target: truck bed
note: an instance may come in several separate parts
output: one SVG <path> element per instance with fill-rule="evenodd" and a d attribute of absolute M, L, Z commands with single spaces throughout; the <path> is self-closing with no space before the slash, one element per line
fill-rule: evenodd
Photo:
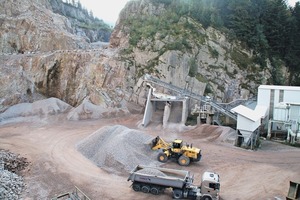
<path fill-rule="evenodd" d="M 192 183 L 192 179 L 189 171 L 164 168 L 156 167 L 148 167 L 140 165 L 137 165 L 130 173 L 128 180 L 128 181 L 131 180 L 133 182 L 139 182 L 143 183 L 159 185 L 165 187 L 179 188 L 183 188 L 186 183 Z"/>

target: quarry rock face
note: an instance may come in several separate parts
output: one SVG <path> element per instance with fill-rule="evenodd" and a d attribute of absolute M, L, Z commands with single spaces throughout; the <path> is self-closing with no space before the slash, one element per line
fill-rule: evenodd
<path fill-rule="evenodd" d="M 1 85 L 0 92 L 0 110 L 1 112 L 8 108 L 9 106 L 24 102 L 31 102 L 50 97 L 55 97 L 64 101 L 73 106 L 79 105 L 84 98 L 89 96 L 91 101 L 96 104 L 103 104 L 107 106 L 119 106 L 125 95 L 121 88 L 125 85 L 124 74 L 123 70 L 119 70 L 123 66 L 114 56 L 116 51 L 112 49 L 106 50 L 103 45 L 98 45 L 97 50 L 91 49 L 91 45 L 85 41 L 87 38 L 75 36 L 69 32 L 71 28 L 70 23 L 66 18 L 51 11 L 48 1 L 33 1 L 29 0 L 21 1 L 1 1 L 3 6 L 0 9 L 0 27 L 0 58 L 1 62 L 0 81 Z"/>
<path fill-rule="evenodd" d="M 138 15 L 151 16 L 158 16 L 165 12 L 164 4 L 154 4 L 147 0 L 139 1 L 130 1 L 122 11 L 116 26 L 112 34 L 109 45 L 103 44 L 93 47 L 85 36 L 81 37 L 73 34 L 70 21 L 66 18 L 52 12 L 50 3 L 45 0 L 16 0 L 12 1 L 0 0 L 1 5 L 0 10 L 0 84 L 0 112 L 4 111 L 10 106 L 24 102 L 30 102 L 51 97 L 55 97 L 75 107 L 81 104 L 84 99 L 88 97 L 91 103 L 108 107 L 122 108 L 125 101 L 133 101 L 144 105 L 148 90 L 146 87 L 140 89 L 138 95 L 134 90 L 140 78 L 146 74 L 150 74 L 176 86 L 187 89 L 198 94 L 208 94 L 220 101 L 227 102 L 241 98 L 248 98 L 252 96 L 260 84 L 266 84 L 271 76 L 269 65 L 265 68 L 255 65 L 250 69 L 243 69 L 232 56 L 231 52 L 236 52 L 247 57 L 252 57 L 251 52 L 241 48 L 239 44 L 229 42 L 224 34 L 212 28 L 205 29 L 191 19 L 180 19 L 178 23 L 187 21 L 197 27 L 197 31 L 203 35 L 204 39 L 200 46 L 190 38 L 186 39 L 191 47 L 191 51 L 177 50 L 165 50 L 161 55 L 157 52 L 178 39 L 171 35 L 161 38 L 158 32 L 155 36 L 155 41 L 147 38 L 142 38 L 135 47 L 130 46 L 130 25 L 125 21 L 130 17 Z M 194 60 L 197 76 L 193 77 L 188 76 L 192 60 Z M 130 48 L 130 53 L 124 53 Z"/>
<path fill-rule="evenodd" d="M 54 13 L 61 14 L 59 15 L 66 16 L 71 25 L 71 29 L 69 28 L 68 30 L 70 33 L 78 35 L 84 37 L 89 41 L 87 42 L 98 42 L 96 41 L 108 42 L 110 37 L 111 31 L 106 29 L 108 29 L 108 24 L 106 28 L 102 27 L 100 28 L 95 27 L 91 28 L 95 22 L 95 20 L 86 9 L 84 12 L 83 10 L 78 8 L 78 6 L 73 5 L 70 3 L 63 3 L 62 0 L 49 0 L 49 2 Z M 104 27 L 104 22 L 100 19 L 96 22 L 100 23 L 102 22 Z M 82 8 L 82 6 L 80 3 L 80 8 Z"/>
<path fill-rule="evenodd" d="M 167 9 L 164 4 L 156 4 L 148 0 L 129 2 L 122 11 L 118 22 L 111 36 L 110 45 L 126 51 L 130 49 L 129 53 L 122 54 L 123 58 L 128 61 L 133 60 L 129 68 L 134 68 L 137 74 L 149 73 L 168 83 L 178 86 L 182 88 L 186 88 L 198 94 L 206 94 L 221 102 L 229 102 L 238 99 L 244 99 L 251 98 L 256 92 L 259 85 L 270 83 L 272 66 L 267 61 L 267 66 L 263 67 L 253 62 L 254 57 L 252 50 L 244 49 L 238 41 L 229 41 L 228 36 L 212 27 L 204 28 L 192 19 L 187 17 L 180 17 L 178 24 L 179 30 L 181 25 L 187 23 L 196 28 L 196 30 L 201 37 L 202 42 L 196 41 L 200 38 L 195 38 L 189 37 L 189 34 L 184 32 L 178 37 L 171 34 L 161 38 L 161 34 L 158 29 L 153 38 L 147 38 L 141 37 L 136 46 L 131 46 L 129 41 L 131 37 L 130 27 L 134 24 L 132 19 L 141 18 L 145 19 L 163 15 Z M 183 38 L 190 48 L 189 50 L 182 49 L 167 49 L 168 45 L 173 43 Z M 191 61 L 193 61 L 196 68 L 196 77 L 189 77 L 189 70 L 191 66 Z M 281 70 L 284 77 L 288 77 L 288 73 L 284 65 Z M 159 51 L 166 49 L 163 54 Z M 150 69 L 153 63 L 155 63 L 154 67 Z"/>
<path fill-rule="evenodd" d="M 2 110 L 5 110 L 9 106 L 23 102 L 30 102 L 48 97 L 55 97 L 64 101 L 73 106 L 77 106 L 88 96 L 93 104 L 118 107 L 127 95 L 122 89 L 126 85 L 124 77 L 125 73 L 122 69 L 122 64 L 110 57 L 115 53 L 112 51 L 104 51 L 100 49 L 96 51 L 61 51 L 37 54 L 2 55 L 0 57 L 4 62 L 1 67 L 0 79 L 3 86 L 0 90 Z"/>
<path fill-rule="evenodd" d="M 1 0 L 0 17 L 0 53 L 18 53 L 35 52 L 39 51 L 44 52 L 61 49 L 73 49 L 84 48 L 89 45 L 85 42 L 85 38 L 79 37 L 68 32 L 71 28 L 70 23 L 65 17 L 53 13 L 49 8 L 50 6 L 48 2 L 44 0 L 40 1 L 30 0 L 23 0 L 9 1 Z"/>

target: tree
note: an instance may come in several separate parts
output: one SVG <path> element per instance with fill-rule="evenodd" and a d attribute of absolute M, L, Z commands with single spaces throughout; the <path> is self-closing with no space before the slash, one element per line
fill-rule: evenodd
<path fill-rule="evenodd" d="M 90 10 L 89 15 L 93 20 L 94 18 L 92 10 Z"/>
<path fill-rule="evenodd" d="M 77 5 L 77 7 L 81 10 L 82 9 L 82 5 L 80 1 L 81 0 L 78 0 Z"/>

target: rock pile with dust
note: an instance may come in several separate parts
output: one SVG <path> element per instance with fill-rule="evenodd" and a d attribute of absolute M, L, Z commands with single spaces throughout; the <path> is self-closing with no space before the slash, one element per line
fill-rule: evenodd
<path fill-rule="evenodd" d="M 120 172 L 125 173 L 129 172 L 137 165 L 155 166 L 159 166 L 161 163 L 157 161 L 157 152 L 152 150 L 149 144 L 152 140 L 153 136 L 148 135 L 143 132 L 127 128 L 127 127 L 119 125 L 114 126 L 107 126 L 100 129 L 89 136 L 77 144 L 78 151 L 82 153 L 87 158 L 92 161 L 98 166 L 108 171 L 116 173 Z"/>

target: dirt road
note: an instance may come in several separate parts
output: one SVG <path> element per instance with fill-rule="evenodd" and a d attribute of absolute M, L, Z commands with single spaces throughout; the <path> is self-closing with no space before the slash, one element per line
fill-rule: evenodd
<path fill-rule="evenodd" d="M 175 130 L 161 130 L 159 126 L 151 126 L 147 128 L 140 127 L 140 121 L 143 115 L 134 115 L 130 117 L 118 119 L 107 119 L 83 121 L 65 121 L 65 115 L 60 115 L 32 122 L 23 122 L 0 125 L 0 148 L 9 150 L 27 158 L 31 163 L 28 169 L 23 173 L 27 187 L 23 194 L 23 199 L 49 199 L 57 194 L 71 191 L 75 184 L 92 199 L 138 199 L 153 200 L 159 197 L 150 194 L 136 193 L 130 187 L 131 183 L 127 181 L 128 174 L 117 175 L 108 173 L 97 166 L 77 151 L 75 146 L 80 141 L 103 126 L 112 125 L 123 125 L 129 128 L 141 130 L 153 136 L 159 135 L 167 139 L 180 138 L 189 143 L 201 148 L 203 157 L 199 163 L 193 163 L 187 167 L 182 167 L 174 162 L 169 162 L 161 166 L 172 168 L 189 170 L 195 174 L 195 184 L 199 184 L 201 180 L 201 174 L 206 170 L 212 170 L 220 174 L 221 182 L 221 200 L 284 199 L 287 194 L 290 180 L 300 182 L 300 149 L 295 148 L 263 140 L 261 149 L 254 151 L 234 147 L 231 142 L 221 140 L 222 132 L 220 128 L 203 126 L 183 132 L 179 132 Z M 170 191 L 166 190 L 164 194 L 160 194 L 159 199 L 172 199 Z"/>

